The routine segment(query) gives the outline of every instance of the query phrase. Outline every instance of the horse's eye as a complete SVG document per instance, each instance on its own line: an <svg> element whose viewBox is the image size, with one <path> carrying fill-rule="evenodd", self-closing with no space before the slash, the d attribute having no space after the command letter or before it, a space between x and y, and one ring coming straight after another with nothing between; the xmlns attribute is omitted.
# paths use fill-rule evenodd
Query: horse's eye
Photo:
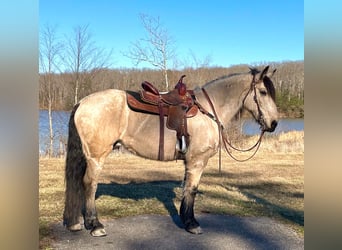
<svg viewBox="0 0 342 250"><path fill-rule="evenodd" d="M261 90L259 91L262 96L266 96L267 95L267 91L265 90Z"/></svg>

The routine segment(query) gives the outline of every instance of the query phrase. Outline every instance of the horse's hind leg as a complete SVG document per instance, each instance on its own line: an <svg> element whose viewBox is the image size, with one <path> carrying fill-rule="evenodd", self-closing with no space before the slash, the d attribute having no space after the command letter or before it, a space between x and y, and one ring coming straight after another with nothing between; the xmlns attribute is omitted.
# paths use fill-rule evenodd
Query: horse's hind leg
<svg viewBox="0 0 342 250"><path fill-rule="evenodd" d="M95 196L97 188L98 181L98 177L103 166L105 157L100 159L90 158L87 159L88 166L85 174L83 179L85 191L85 200L84 223L86 230L91 230L91 236L105 236L106 232L103 226L98 219L95 202Z"/></svg>
<svg viewBox="0 0 342 250"><path fill-rule="evenodd" d="M195 162L190 162L186 163L185 182L183 192L183 198L181 203L180 212L180 217L187 231L194 234L201 234L202 230L194 215L194 204L196 195L198 188L199 183L202 173L207 161L197 161Z"/></svg>

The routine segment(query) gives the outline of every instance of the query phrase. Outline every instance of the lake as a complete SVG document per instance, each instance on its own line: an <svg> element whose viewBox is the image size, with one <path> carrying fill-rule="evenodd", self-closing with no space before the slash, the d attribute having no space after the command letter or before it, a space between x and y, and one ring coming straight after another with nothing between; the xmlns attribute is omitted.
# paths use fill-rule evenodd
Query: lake
<svg viewBox="0 0 342 250"><path fill-rule="evenodd" d="M53 121L53 125L55 136L54 148L56 152L64 153L68 132L68 124L70 112L64 111L53 111L52 114ZM44 155L47 150L49 143L49 131L48 110L39 110L39 150L41 155ZM294 131L304 131L304 119L280 119L278 125L276 129L272 134L278 134L283 132ZM242 122L242 133L246 135L255 135L260 133L259 126L253 119L247 119Z"/></svg>

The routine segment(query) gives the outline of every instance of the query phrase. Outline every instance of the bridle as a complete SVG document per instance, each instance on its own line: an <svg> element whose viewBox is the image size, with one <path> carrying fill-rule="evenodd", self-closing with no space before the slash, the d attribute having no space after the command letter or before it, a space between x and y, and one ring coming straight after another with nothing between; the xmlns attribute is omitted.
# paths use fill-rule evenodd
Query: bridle
<svg viewBox="0 0 342 250"><path fill-rule="evenodd" d="M256 80L255 78L257 73L259 73L259 71L253 69L252 68L251 73L253 76L249 91L248 91L243 100L242 105L244 105L246 99L250 92L253 92L254 94L253 99L256 104L258 112L258 116L257 119L256 119L261 126L262 127L262 131L264 131L266 126L263 113L262 113L259 102L257 98L256 89L256 84L260 83L263 80Z"/></svg>
<svg viewBox="0 0 342 250"><path fill-rule="evenodd" d="M261 132L259 138L255 144L249 148L245 149L240 149L232 145L232 144L227 137L223 132L224 130L224 126L220 121L214 106L206 90L202 87L201 89L209 104L212 110L213 114L204 109L195 99L195 104L198 106L200 111L208 116L217 123L218 127L219 135L219 171L221 174L221 155L222 141L224 146L226 153L235 160L239 162L243 162L248 160L254 157L260 146L265 130L265 122L263 113L262 113L256 92L256 84L263 80L256 80L256 74L260 72L252 68L251 73L253 76L252 81L250 85L250 88L244 98L243 97L243 105L248 95L252 92L254 93L253 99L257 106L258 111L258 115L257 120L261 127ZM229 147L236 151L241 152L247 152L252 150L256 148L252 155L245 159L238 159L230 152Z"/></svg>

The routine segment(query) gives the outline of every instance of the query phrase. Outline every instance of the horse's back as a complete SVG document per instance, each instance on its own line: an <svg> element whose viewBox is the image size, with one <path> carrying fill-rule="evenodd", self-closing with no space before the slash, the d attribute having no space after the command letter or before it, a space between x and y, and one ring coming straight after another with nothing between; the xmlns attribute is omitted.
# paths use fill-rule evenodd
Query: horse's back
<svg viewBox="0 0 342 250"><path fill-rule="evenodd" d="M85 97L81 100L80 101L80 106L89 105L95 107L99 105L103 105L108 106L116 102L121 103L121 102L126 100L126 92L121 90L115 89L108 89L106 90L105 90L93 93Z"/></svg>
<svg viewBox="0 0 342 250"><path fill-rule="evenodd" d="M104 122L108 120L110 115L114 114L119 111L122 111L122 107L126 105L126 94L124 91L113 89L106 90L94 93L82 99L80 103L79 107L75 115L75 119L81 116L82 120L87 119L94 120L92 119L97 119L97 123Z"/></svg>

